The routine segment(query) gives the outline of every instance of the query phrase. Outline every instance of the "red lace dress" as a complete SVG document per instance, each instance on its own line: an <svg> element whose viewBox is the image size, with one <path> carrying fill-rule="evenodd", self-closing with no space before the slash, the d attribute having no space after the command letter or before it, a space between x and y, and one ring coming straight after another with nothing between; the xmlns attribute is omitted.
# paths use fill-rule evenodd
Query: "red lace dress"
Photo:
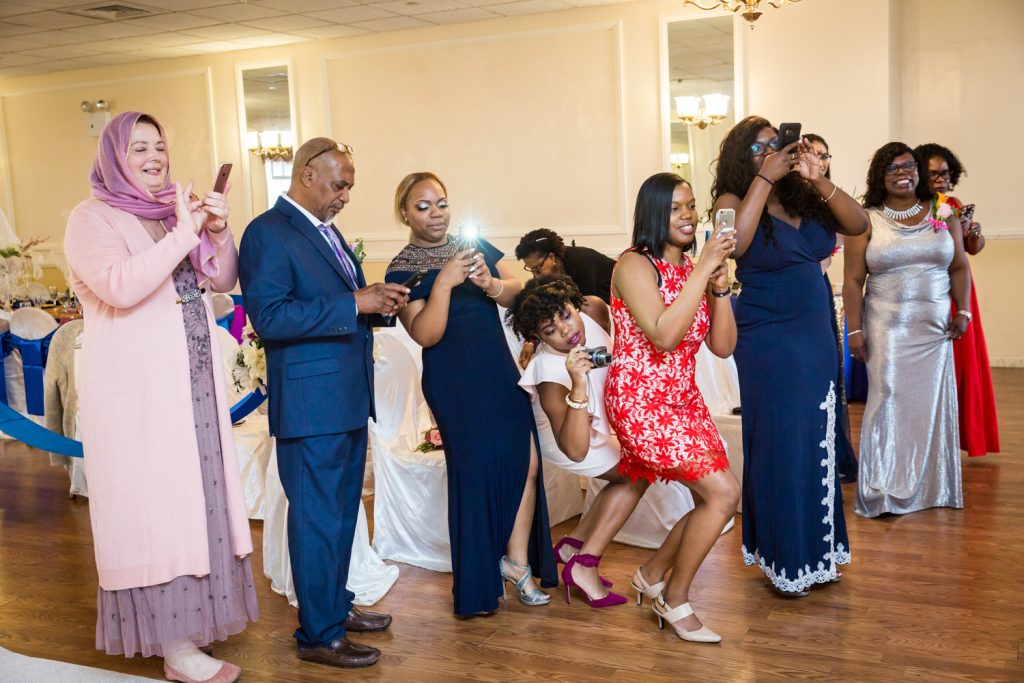
<svg viewBox="0 0 1024 683"><path fill-rule="evenodd" d="M657 479L697 481L709 473L727 469L729 465L722 441L695 381L696 354L711 326L707 301L703 298L689 332L672 352L659 351L647 338L635 321L625 303L613 294L611 298L611 311L614 324L614 343L613 360L608 372L605 397L608 417L621 445L620 472L634 480L642 477L652 482ZM686 255L680 267L646 254L659 273L659 290L667 307L680 293L694 266Z"/></svg>

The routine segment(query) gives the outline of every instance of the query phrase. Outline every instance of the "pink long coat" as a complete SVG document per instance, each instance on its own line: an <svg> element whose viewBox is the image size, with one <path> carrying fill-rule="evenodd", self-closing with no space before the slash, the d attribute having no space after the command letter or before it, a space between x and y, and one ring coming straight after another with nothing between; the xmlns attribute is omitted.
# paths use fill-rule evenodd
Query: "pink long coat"
<svg viewBox="0 0 1024 683"><path fill-rule="evenodd" d="M181 306L170 273L199 241L192 231L177 228L156 244L136 217L93 198L80 203L68 217L65 250L75 291L84 307L85 331L80 365L76 370L85 466L90 488L90 512L100 587L107 590L156 585L183 575L203 576L209 573L206 514L193 413L188 353ZM229 417L220 352L210 353L216 389L225 484L233 546L239 556L253 552ZM210 236L217 249L218 274L204 285L216 291L229 291L237 280L237 251L229 231ZM208 292L204 297L212 340L217 340Z"/></svg>

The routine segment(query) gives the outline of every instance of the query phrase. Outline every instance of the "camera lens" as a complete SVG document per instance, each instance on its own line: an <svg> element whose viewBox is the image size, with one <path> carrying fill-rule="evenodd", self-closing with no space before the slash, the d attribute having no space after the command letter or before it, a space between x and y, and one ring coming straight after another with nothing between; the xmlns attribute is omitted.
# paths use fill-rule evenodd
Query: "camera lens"
<svg viewBox="0 0 1024 683"><path fill-rule="evenodd" d="M611 363L612 357L606 346L602 346L591 349L584 349L595 368L607 367Z"/></svg>

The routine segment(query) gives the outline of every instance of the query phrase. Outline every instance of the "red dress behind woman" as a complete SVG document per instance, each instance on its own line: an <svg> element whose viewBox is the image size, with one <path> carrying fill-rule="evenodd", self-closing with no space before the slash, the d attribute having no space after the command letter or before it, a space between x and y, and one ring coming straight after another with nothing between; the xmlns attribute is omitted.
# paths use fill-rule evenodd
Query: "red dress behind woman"
<svg viewBox="0 0 1024 683"><path fill-rule="evenodd" d="M963 336L953 342L959 418L960 448L973 457L999 452L998 423L988 355L976 292L976 282L971 272L970 307L972 320ZM949 202L959 214L962 204L953 197L949 197ZM952 302L952 316L956 314L957 306Z"/></svg>
<svg viewBox="0 0 1024 683"><path fill-rule="evenodd" d="M696 354L711 326L706 297L702 299L691 327L677 347L668 353L656 349L637 324L625 303L612 293L611 312L615 330L613 360L608 372L605 397L609 420L619 440L621 448L620 472L634 480L641 477L653 482L658 478L697 481L707 474L727 469L729 465L721 439L695 381ZM685 254L682 265L678 266L644 253L659 273L659 290L666 306L672 305L695 266Z"/></svg>

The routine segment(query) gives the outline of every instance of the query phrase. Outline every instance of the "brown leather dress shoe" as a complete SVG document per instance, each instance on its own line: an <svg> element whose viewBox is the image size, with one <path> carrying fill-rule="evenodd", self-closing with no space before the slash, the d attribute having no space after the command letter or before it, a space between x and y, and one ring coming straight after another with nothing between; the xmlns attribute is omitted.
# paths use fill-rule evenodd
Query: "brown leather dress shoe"
<svg viewBox="0 0 1024 683"><path fill-rule="evenodd" d="M344 624L346 631L361 632L370 632L386 630L390 625L392 621L392 616L387 614L365 611L353 606L350 611L346 619Z"/></svg>
<svg viewBox="0 0 1024 683"><path fill-rule="evenodd" d="M374 665L380 658L381 654L378 649L346 639L336 639L328 644L315 647L309 647L297 646L297 656L301 660L345 668L359 668Z"/></svg>

